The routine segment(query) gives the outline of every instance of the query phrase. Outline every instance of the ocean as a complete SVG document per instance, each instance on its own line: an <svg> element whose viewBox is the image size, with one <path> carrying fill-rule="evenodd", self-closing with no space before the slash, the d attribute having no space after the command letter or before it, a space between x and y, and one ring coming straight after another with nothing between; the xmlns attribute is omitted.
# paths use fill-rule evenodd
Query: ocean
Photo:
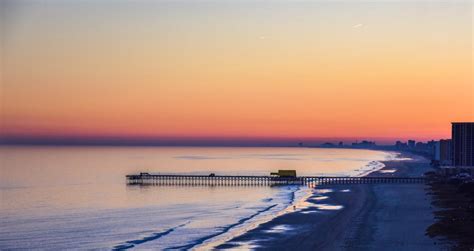
<svg viewBox="0 0 474 251"><path fill-rule="evenodd" d="M126 184L125 175L142 172L159 173L170 173L234 175L266 175L279 169L295 169L298 175L361 175L384 166L379 161L392 159L396 156L389 152L350 149L226 147L32 147L0 146L0 181L1 200L0 207L0 249L123 249L132 248L155 249L185 249L198 248L218 240L231 237L279 214L308 194L310 188L299 186L250 187L238 186L132 186Z"/></svg>

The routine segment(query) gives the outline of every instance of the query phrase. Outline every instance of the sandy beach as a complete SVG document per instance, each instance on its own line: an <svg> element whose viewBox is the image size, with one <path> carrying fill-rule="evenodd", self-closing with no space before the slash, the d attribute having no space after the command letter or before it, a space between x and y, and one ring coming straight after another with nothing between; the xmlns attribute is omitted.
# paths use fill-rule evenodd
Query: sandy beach
<svg viewBox="0 0 474 251"><path fill-rule="evenodd" d="M445 244L441 245L440 242L427 236L426 229L434 222L433 209L426 191L426 184L366 184L346 185L338 184L336 185L321 185L314 189L312 196L307 199L305 207L298 208L293 212L278 217L260 226L217 247L218 249L233 248L246 248L280 250L416 250L438 250L446 248ZM369 176L420 176L431 168L427 159L416 155L404 154L412 160L396 161L386 161L383 169L369 174Z"/></svg>

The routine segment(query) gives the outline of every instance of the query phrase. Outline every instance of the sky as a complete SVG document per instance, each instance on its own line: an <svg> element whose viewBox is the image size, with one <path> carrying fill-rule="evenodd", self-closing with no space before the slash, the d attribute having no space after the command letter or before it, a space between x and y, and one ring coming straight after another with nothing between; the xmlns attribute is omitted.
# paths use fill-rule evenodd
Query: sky
<svg viewBox="0 0 474 251"><path fill-rule="evenodd" d="M384 0L380 1L280 0L179 0L94 1L4 0L0 2L1 81L0 98L1 126L0 137L12 141L16 139L41 141L49 139L106 141L110 139L153 140L172 143L181 141L244 140L294 141L373 139L384 142L412 138L418 140L449 138L451 121L474 121L473 44L473 1Z"/></svg>

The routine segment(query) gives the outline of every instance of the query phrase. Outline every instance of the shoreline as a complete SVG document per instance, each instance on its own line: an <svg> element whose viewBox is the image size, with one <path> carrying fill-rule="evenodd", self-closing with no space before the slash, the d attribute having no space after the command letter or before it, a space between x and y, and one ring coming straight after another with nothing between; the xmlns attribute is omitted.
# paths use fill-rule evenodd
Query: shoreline
<svg viewBox="0 0 474 251"><path fill-rule="evenodd" d="M278 216L245 233L217 246L216 249L241 248L283 250L297 249L328 250L343 250L347 249L374 250L390 248L394 250L407 249L424 249L435 250L443 248L436 239L432 239L425 235L426 229L434 222L433 209L430 203L430 199L425 192L426 186L421 184L332 184L318 186L312 193L306 201L306 205L303 209ZM405 160L397 160L379 161L384 164L383 168L370 172L366 176L411 176L416 177L431 169L427 160L423 157L408 153L402 153L398 156ZM410 231L406 231L406 225L410 223ZM407 156L412 160L406 160Z"/></svg>
<svg viewBox="0 0 474 251"><path fill-rule="evenodd" d="M306 189L305 194L301 196L298 200L293 199L293 202L280 211L276 212L276 215L268 215L261 218L254 222L244 226L238 229L233 230L237 233L233 233L229 236L218 236L218 239L213 239L207 240L210 242L205 242L192 248L195 250L212 250L221 245L226 243L236 237L244 234L257 228L259 225L270 222L274 219L281 216L295 211L293 209L294 204L297 207L303 207L303 205L306 201L312 194L311 189ZM300 190L293 191L293 195L294 194L303 189L298 189Z"/></svg>
<svg viewBox="0 0 474 251"><path fill-rule="evenodd" d="M300 189L293 192L293 196L297 191L306 190L304 195L299 197L297 201L293 200L287 207L277 212L276 215L269 215L262 218L257 221L250 224L240 229L236 229L234 233L229 236L217 237L217 239L211 239L196 246L192 249L199 250L205 250L214 249L230 241L236 237L243 235L259 227L259 225L270 222L276 218L280 217L286 214L295 212L295 208L297 208L296 211L306 208L308 205L307 200L315 193L309 188ZM372 168L365 170L364 168L352 172L358 172L355 174L350 174L350 176L357 177L369 176L371 173L379 171L385 167L384 161L372 161L367 164L367 166L372 166ZM401 153L394 151L383 151L390 155L389 161L400 160ZM374 167L374 163L376 164Z"/></svg>

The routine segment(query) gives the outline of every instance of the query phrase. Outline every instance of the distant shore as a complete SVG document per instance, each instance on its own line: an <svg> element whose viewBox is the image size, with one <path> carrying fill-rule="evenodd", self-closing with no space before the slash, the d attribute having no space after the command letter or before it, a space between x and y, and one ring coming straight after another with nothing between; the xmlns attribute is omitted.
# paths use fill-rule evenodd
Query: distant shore
<svg viewBox="0 0 474 251"><path fill-rule="evenodd" d="M429 196L425 193L426 186L422 184L368 184L346 185L322 185L314 189L313 195L307 199L307 206L300 208L296 208L295 212L285 214L261 225L256 228L221 245L217 246L217 249L246 247L254 249L289 250L346 250L436 250L446 248L445 244L441 244L425 234L427 228L434 223L433 212ZM400 157L412 159L400 161L396 160L383 162L385 167L367 176L410 176L417 177L430 170L429 161L421 156L405 153Z"/></svg>

